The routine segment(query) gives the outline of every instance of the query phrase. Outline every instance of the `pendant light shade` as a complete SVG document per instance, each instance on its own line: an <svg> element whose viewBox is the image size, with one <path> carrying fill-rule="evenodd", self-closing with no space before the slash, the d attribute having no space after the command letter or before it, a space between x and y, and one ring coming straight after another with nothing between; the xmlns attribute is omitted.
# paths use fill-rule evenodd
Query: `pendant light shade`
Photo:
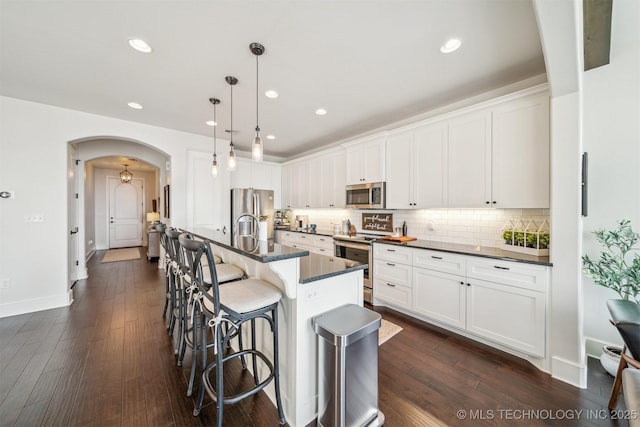
<svg viewBox="0 0 640 427"><path fill-rule="evenodd" d="M258 104L259 96L259 86L258 88L259 80L259 75L258 58L264 53L265 49L263 45L259 43L251 43L249 47L251 51L256 57L256 129L255 127L256 134L252 148L252 157L253 161L257 162L261 162L263 159L263 144L260 135L259 120L258 122L259 112Z"/></svg>
<svg viewBox="0 0 640 427"><path fill-rule="evenodd" d="M125 164L125 170L121 171L119 175L120 175L121 183L131 183L133 176L133 174L127 169L128 165Z"/></svg>
<svg viewBox="0 0 640 427"><path fill-rule="evenodd" d="M214 119L213 117L214 125L213 123L214 131L214 139L213 154L212 171L212 175L217 178L218 174L218 166L216 148L216 129L217 125L216 110L216 105L220 103L220 100L216 98L210 98L209 101L213 104L214 110Z"/></svg>
<svg viewBox="0 0 640 427"><path fill-rule="evenodd" d="M230 86L231 95L230 100L230 123L231 121L230 130L230 148L228 162L228 171L236 171L236 155L234 150L233 139L233 132L234 134L233 125L233 86L238 83L238 79L232 76L226 76L225 79Z"/></svg>

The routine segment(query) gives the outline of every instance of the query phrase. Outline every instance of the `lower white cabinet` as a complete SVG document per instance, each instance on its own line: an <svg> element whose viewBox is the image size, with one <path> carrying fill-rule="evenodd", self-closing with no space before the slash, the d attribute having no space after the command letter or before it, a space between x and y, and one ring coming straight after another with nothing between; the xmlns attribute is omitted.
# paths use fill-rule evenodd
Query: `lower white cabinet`
<svg viewBox="0 0 640 427"><path fill-rule="evenodd" d="M413 307L414 311L430 318L440 321L457 328L464 329L466 325L466 286L465 278L451 274L434 271L421 268L413 268Z"/></svg>
<svg viewBox="0 0 640 427"><path fill-rule="evenodd" d="M302 233L293 231L277 230L276 233L276 241L282 245L303 249L329 256L333 256L334 254L333 238L330 236L320 235L316 235L308 233Z"/></svg>
<svg viewBox="0 0 640 427"><path fill-rule="evenodd" d="M435 321L441 325L464 331L469 334L536 357L545 357L546 319L546 296L549 283L549 267L539 265L507 261L421 249L374 243L374 262L373 277L375 301L388 304L421 318Z"/></svg>
<svg viewBox="0 0 640 427"><path fill-rule="evenodd" d="M535 356L543 357L545 348L545 293L475 279L471 279L467 288L467 312L466 329L470 332L488 339Z"/></svg>

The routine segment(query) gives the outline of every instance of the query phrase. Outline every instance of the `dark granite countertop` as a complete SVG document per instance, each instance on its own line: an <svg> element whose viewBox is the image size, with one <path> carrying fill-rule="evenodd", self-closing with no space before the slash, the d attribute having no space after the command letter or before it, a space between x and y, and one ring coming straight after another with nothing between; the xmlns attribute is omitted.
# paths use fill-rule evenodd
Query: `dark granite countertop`
<svg viewBox="0 0 640 427"><path fill-rule="evenodd" d="M309 255L309 251L281 245L277 243L272 239L262 242L254 249L254 243L253 239L245 239L246 244L239 248L216 240L215 231L207 228L194 228L193 230L184 230L193 234L193 235L209 241L215 245L248 257L259 262L266 263L280 260L303 257Z"/></svg>
<svg viewBox="0 0 640 427"><path fill-rule="evenodd" d="M351 272L365 269L368 264L362 264L355 261L320 254L312 252L309 255L300 259L300 276L299 283L308 283Z"/></svg>
<svg viewBox="0 0 640 427"><path fill-rule="evenodd" d="M424 240L418 240L401 243L395 242L388 240L378 239L373 243L380 244L385 244L409 247L409 248L426 249L468 255L497 259L508 261L520 262L548 266L552 266L548 256L541 256L541 257L513 252L505 251L498 248L449 243Z"/></svg>
<svg viewBox="0 0 640 427"><path fill-rule="evenodd" d="M314 231L308 230L304 230L291 229L287 230L278 230L281 231L287 231L299 233L303 234L316 235L320 235L324 236L333 237L334 234L329 230L318 230Z"/></svg>

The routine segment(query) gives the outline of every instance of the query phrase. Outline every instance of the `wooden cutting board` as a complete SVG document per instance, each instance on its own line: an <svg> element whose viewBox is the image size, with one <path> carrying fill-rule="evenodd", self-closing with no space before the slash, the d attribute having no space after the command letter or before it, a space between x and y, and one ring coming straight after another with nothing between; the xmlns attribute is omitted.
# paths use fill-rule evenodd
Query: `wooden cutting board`
<svg viewBox="0 0 640 427"><path fill-rule="evenodd" d="M386 235L382 237L382 239L387 240L398 242L405 242L417 240L417 238L416 237L404 236L396 236Z"/></svg>

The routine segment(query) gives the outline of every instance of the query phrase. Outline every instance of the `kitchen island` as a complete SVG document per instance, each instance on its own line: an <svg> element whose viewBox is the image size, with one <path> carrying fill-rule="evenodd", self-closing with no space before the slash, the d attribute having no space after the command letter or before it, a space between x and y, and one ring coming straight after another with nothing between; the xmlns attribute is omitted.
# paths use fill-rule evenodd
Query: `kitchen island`
<svg viewBox="0 0 640 427"><path fill-rule="evenodd" d="M348 304L363 305L363 271L366 265L344 259L326 256L277 244L270 239L249 250L244 250L216 240L214 230L203 228L196 228L187 231L210 242L214 253L222 258L223 262L235 265L243 269L249 276L265 280L281 290L283 295L278 310L281 393L285 415L289 426L304 426L314 421L317 415L317 356L317 339L311 323L312 318L329 310ZM257 324L258 346L272 358L271 332L265 324ZM265 390L270 399L275 402L274 386L272 382Z"/></svg>

